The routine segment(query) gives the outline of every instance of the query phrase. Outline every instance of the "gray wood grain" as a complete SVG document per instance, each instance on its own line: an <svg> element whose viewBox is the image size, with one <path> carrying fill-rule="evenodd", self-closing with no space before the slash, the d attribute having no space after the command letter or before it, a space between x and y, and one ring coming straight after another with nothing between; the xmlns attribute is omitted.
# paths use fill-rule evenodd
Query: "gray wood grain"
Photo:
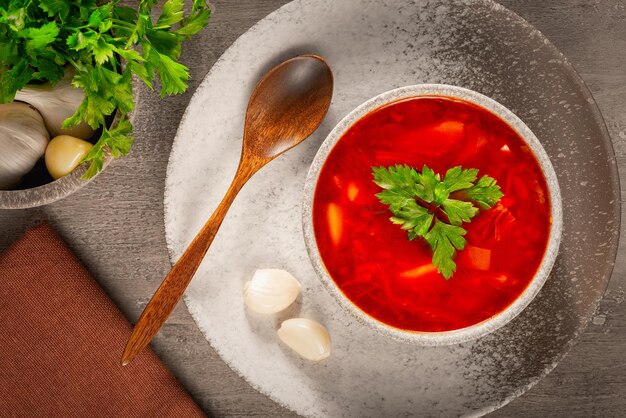
<svg viewBox="0 0 626 418"><path fill-rule="evenodd" d="M134 322L170 267L165 245L163 219L163 188L168 156L179 120L193 92L212 65L229 45L257 21L286 2L282 0L264 0L232 1L214 1L215 13L208 30L202 33L196 41L185 44L182 61L190 67L192 79L187 94L160 100L155 92L142 91L142 103L138 109L135 127L137 140L130 155L114 163L88 186L64 200L42 208L0 211L0 250L5 248L28 228L47 217L126 315ZM493 414L497 417L592 417L626 417L626 246L622 240L614 274L594 319L566 359L548 376L527 393ZM619 0L502 0L503 4L515 11L544 33L572 62L594 95L603 114L612 137L621 173L623 194L626 187L626 41L626 1ZM153 347L209 415L220 416L294 416L255 391L226 366L209 346L181 303L153 343Z"/></svg>

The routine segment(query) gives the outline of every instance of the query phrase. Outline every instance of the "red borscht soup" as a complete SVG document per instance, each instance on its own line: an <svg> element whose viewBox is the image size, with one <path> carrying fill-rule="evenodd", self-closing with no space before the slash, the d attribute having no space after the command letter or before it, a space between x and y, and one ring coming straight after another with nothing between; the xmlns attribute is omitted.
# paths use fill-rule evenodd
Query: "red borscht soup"
<svg viewBox="0 0 626 418"><path fill-rule="evenodd" d="M429 332L456 330L482 322L504 310L522 294L537 272L547 247L551 222L551 208L549 193L540 165L522 138L504 121L488 110L464 101L443 97L417 97L391 103L375 110L358 120L339 140L329 154L321 170L314 195L313 224L318 249L328 273L348 299L368 315L384 323L403 330ZM465 223L467 246L454 257L458 269L448 281L432 265L432 250L423 239L408 240L406 231L391 223L389 209L374 196L382 189L373 183L372 166L387 166L406 163L420 171L425 164L442 175L451 167L478 168L480 177L486 174L496 179L505 196L492 209L482 211L469 223Z"/></svg>

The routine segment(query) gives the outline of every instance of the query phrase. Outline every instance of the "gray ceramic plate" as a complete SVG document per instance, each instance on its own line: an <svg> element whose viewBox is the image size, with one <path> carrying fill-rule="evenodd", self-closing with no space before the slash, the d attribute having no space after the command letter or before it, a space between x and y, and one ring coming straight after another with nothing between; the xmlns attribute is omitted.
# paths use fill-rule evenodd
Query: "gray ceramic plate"
<svg viewBox="0 0 626 418"><path fill-rule="evenodd" d="M209 341L229 365L259 391L302 415L371 417L412 415L427 416L479 415L494 410L526 391L562 359L589 321L603 293L613 267L619 228L619 187L611 143L593 99L565 58L539 32L513 13L489 1L329 0L298 0L283 7L246 32L221 58L196 92L183 119L170 157L165 198L165 226L172 260L176 260L221 199L234 173L240 150L245 107L251 90L262 73L283 59L305 51L322 55L331 63L336 79L335 96L327 119L312 138L264 168L242 190L186 295L187 306ZM444 347L419 347L385 338L344 313L317 278L306 253L301 226L302 191L308 168L322 140L343 116L369 98L396 87L422 83L441 83L462 86L484 94L507 106L533 130L550 157L561 187L564 219L561 251L551 275L537 297L519 316L498 331L472 342ZM302 281L303 293L294 306L277 316L255 316L243 308L242 287L257 268L284 267ZM333 355L319 365L303 361L279 343L274 333L280 320L294 315L317 319L328 327L333 339Z"/></svg>

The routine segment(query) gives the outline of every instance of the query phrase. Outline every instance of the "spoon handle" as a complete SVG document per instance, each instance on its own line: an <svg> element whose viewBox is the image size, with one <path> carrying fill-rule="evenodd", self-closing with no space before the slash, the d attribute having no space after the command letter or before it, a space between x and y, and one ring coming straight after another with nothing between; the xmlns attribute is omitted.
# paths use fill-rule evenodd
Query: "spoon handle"
<svg viewBox="0 0 626 418"><path fill-rule="evenodd" d="M134 328L125 348L122 358L122 366L127 365L147 346L169 316L176 306L201 263L238 192L249 179L262 165L255 161L248 160L247 163L241 162L234 178L224 197L209 219L196 236L161 284L145 308Z"/></svg>

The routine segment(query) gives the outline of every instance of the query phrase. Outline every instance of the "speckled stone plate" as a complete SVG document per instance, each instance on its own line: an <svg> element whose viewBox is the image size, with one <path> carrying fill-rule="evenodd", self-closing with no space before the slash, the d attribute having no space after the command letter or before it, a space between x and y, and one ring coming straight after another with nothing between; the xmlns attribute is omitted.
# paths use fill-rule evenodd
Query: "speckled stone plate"
<svg viewBox="0 0 626 418"><path fill-rule="evenodd" d="M562 359L591 318L610 277L617 246L619 223L619 185L610 139L592 97L566 59L547 39L520 17L491 1L323 0L299 0L282 7L249 30L220 58L194 95L182 121L171 154L165 193L165 227L172 261L176 260L218 203L233 177L239 156L244 115L248 96L260 76L279 61L302 52L324 55L336 74L335 95L328 117L313 137L260 171L240 193L186 295L187 307L211 344L237 373L271 399L305 416L337 416L348 417L481 415L490 412L526 391ZM303 185L314 154L334 125L357 105L382 92L402 86L422 83L441 83L461 86L480 92L507 106L533 130L551 159L561 187L564 220L561 250L551 275L538 296L519 316L498 331L469 343L441 347L421 347L389 339L364 326L343 311L319 281L308 258L302 234L301 219ZM244 309L242 287L257 268L286 268L303 283L302 294L290 309L276 316L259 316ZM327 325L332 337L333 355L317 365L300 359L277 340L275 332L281 320L295 316L311 317Z"/></svg>

